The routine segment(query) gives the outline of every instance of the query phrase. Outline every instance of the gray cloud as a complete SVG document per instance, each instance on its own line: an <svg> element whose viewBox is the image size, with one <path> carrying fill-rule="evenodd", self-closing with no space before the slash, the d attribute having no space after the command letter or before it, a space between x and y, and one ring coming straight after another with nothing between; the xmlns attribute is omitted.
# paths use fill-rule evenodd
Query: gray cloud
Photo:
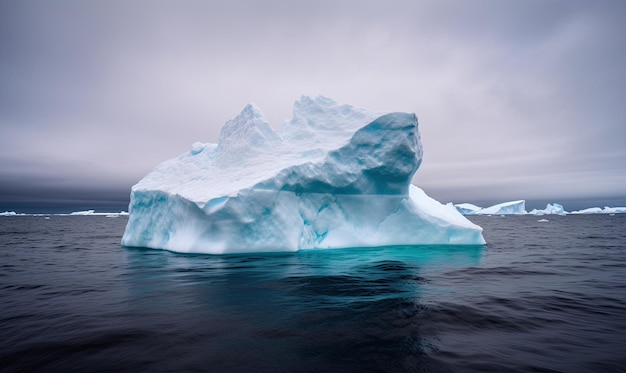
<svg viewBox="0 0 626 373"><path fill-rule="evenodd" d="M292 102L302 95L326 95L339 101L378 110L416 112L420 120L425 150L424 163L414 181L443 201L528 198L563 198L621 196L626 178L625 123L626 67L626 4L621 1L541 1L507 2L489 0L466 2L372 1L295 2L291 1L100 1L0 1L0 187L17 191L37 183L43 194L50 185L97 190L129 188L155 165L186 150L195 141L216 141L222 124L250 102L257 102L276 129L290 116Z"/></svg>

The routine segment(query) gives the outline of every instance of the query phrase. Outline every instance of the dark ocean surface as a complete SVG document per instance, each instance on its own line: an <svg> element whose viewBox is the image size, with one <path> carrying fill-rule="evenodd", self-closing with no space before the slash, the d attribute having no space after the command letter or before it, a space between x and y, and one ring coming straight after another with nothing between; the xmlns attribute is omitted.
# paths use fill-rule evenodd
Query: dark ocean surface
<svg viewBox="0 0 626 373"><path fill-rule="evenodd" d="M626 372L626 215L477 217L470 218L485 229L486 246L395 247L220 256L184 255L164 251L121 248L119 242L128 218L109 218L102 216L0 217L0 371L80 371L343 372L377 371L446 372Z"/></svg>

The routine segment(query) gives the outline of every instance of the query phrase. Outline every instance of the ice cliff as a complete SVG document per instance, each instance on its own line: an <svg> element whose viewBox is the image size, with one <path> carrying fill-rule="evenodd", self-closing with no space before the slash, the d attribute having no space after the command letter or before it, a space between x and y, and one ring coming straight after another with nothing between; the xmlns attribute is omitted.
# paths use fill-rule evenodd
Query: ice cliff
<svg viewBox="0 0 626 373"><path fill-rule="evenodd" d="M407 113L378 113L337 103L329 99L303 97L294 104L293 116L279 133L273 130L257 107L251 104L224 125L217 144L194 143L190 151L160 165L132 187L128 222L121 245L210 254L268 251L296 251L302 249L337 248L392 245L447 244L484 244L482 229L465 218L452 205L444 206L410 183L422 160L422 149L416 115Z"/></svg>

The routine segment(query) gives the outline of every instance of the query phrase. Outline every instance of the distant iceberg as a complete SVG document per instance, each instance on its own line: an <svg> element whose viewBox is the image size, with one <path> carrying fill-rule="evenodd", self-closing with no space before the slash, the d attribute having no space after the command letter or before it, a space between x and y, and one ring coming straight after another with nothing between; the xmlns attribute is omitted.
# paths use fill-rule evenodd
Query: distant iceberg
<svg viewBox="0 0 626 373"><path fill-rule="evenodd" d="M114 212L95 212L95 210L82 210L68 213L17 213L14 211L10 211L0 212L0 216L39 216L43 217L58 216L103 216L112 217L127 216L130 214L126 211Z"/></svg>
<svg viewBox="0 0 626 373"><path fill-rule="evenodd" d="M465 203L455 204L454 206L462 215L522 215L527 214L525 207L525 200L517 200L513 201L500 203L489 207L483 208L470 203Z"/></svg>
<svg viewBox="0 0 626 373"><path fill-rule="evenodd" d="M440 244L485 244L482 229L465 218L451 205L443 205L427 196L422 190L409 183L422 160L422 147L415 113L379 113L337 103L325 97L314 98L303 97L295 103L293 116L279 133L273 130L255 105L250 104L236 117L227 122L220 133L218 144L195 143L189 152L163 163L132 187L128 221L121 245L185 252L220 254L228 253L399 245Z"/></svg>
<svg viewBox="0 0 626 373"><path fill-rule="evenodd" d="M537 215L563 215L567 214L567 213L562 205L557 203L551 203L553 204L548 203L545 209L542 210L534 209L528 214Z"/></svg>
<svg viewBox="0 0 626 373"><path fill-rule="evenodd" d="M72 212L68 215L82 215L80 216L89 215L93 215L95 212L95 210L86 210L82 211L78 211Z"/></svg>
<svg viewBox="0 0 626 373"><path fill-rule="evenodd" d="M63 216L67 215L72 216L99 216L114 217L125 216L129 215L129 213L125 211L115 212L95 212L95 210L83 210L85 211L80 211L72 212L68 214L55 214L58 215Z"/></svg>
<svg viewBox="0 0 626 373"><path fill-rule="evenodd" d="M475 212L474 214L481 215L520 215L527 214L525 207L525 200L517 200L515 201L505 202L481 209Z"/></svg>
<svg viewBox="0 0 626 373"><path fill-rule="evenodd" d="M567 212L561 204L557 203L548 203L545 209L534 209L529 212L525 211L525 200L520 200L516 201L506 202L484 208L468 203L455 204L454 206L462 215L523 215L527 214L532 215L556 215L579 214L615 214L626 213L626 207L611 207L605 206L604 208L594 207L571 212Z"/></svg>
<svg viewBox="0 0 626 373"><path fill-rule="evenodd" d="M606 206L605 208L604 206L603 212L609 214L626 213L626 207L610 207Z"/></svg>
<svg viewBox="0 0 626 373"><path fill-rule="evenodd" d="M615 214L626 213L626 207L611 207L605 206L604 208L596 207L589 208L581 210L571 212L571 214Z"/></svg>

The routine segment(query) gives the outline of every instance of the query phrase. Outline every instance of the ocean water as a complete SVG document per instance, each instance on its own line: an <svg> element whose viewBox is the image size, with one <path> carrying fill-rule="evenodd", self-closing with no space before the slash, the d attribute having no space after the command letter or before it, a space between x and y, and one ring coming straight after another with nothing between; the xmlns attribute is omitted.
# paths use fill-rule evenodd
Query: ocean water
<svg viewBox="0 0 626 373"><path fill-rule="evenodd" d="M99 216L0 217L0 371L76 371L355 372L359 371L420 372L626 372L626 215L582 216L547 216L548 223L535 216L479 217L470 218L484 228L487 246L413 247L390 247L220 256L182 255L164 251L121 248L119 242L128 218L108 218Z"/></svg>

